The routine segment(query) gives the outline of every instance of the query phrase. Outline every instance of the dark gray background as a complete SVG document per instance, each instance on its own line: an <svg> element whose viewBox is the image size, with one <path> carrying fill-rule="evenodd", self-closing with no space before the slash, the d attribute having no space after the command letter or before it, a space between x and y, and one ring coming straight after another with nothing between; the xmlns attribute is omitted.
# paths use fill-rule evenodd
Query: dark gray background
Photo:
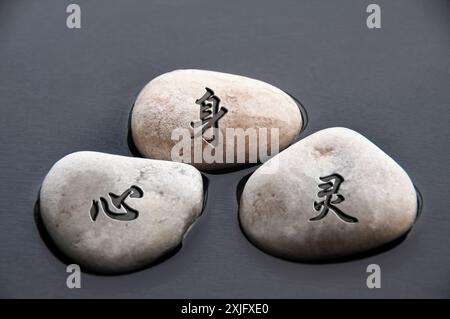
<svg viewBox="0 0 450 319"><path fill-rule="evenodd" d="M450 0L376 1L382 8L382 30L368 30L365 24L367 4L375 1L269 1L213 1L209 0L147 1L75 0L82 7L82 30L68 30L65 23L67 1L0 1L0 7L0 177L0 297L145 297L276 297L289 298L322 297L450 297L449 133L450 111ZM424 196L423 214L406 240L395 248L374 256L349 262L315 265L290 262L267 255L248 242L239 229L235 192L239 180L253 169L246 169L225 175L210 175L209 197L205 212L180 251L171 258L151 268L127 275L108 277L83 274L81 289L66 289L65 265L52 254L39 236L33 216L33 208L41 181L53 163L66 154L80 150L93 150L130 156L127 141L127 117L135 95L152 77L179 68L202 68L244 75L268 82L293 94L306 105L310 122L302 137L330 126L345 126L361 132L387 152L405 168ZM382 289L370 290L366 287L366 265L378 263L382 270Z"/></svg>

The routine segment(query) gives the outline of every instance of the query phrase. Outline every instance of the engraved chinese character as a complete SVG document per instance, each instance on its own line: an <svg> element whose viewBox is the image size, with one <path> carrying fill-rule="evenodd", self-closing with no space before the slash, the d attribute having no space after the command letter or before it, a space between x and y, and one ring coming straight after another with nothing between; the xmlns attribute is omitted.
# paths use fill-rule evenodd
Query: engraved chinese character
<svg viewBox="0 0 450 319"><path fill-rule="evenodd" d="M125 221L130 221L136 219L140 213L138 211L132 208L125 202L128 197L135 198L143 198L143 191L137 186L133 185L128 189L124 191L121 195L117 195L112 193L108 193L112 206L119 210L123 207L126 212L120 211L115 211L111 210L108 201L104 197L100 197L100 202L103 212L109 217L116 220ZM90 209L90 215L93 222L97 219L99 212L99 201L93 199L92 205Z"/></svg>
<svg viewBox="0 0 450 319"><path fill-rule="evenodd" d="M206 92L201 98L196 100L195 103L200 105L200 121L195 122L191 122L191 125L194 129L202 125L201 131L194 136L202 135L205 140L209 142L215 146L217 145L217 138L219 131L218 121L229 111L224 107L219 108L220 100L214 93L214 91L206 87ZM204 134L211 129L213 133L207 132L210 134Z"/></svg>
<svg viewBox="0 0 450 319"><path fill-rule="evenodd" d="M321 190L317 194L319 198L326 198L320 202L314 201L314 208L316 211L320 211L320 214L310 219L310 221L317 221L323 219L329 212L331 210L341 219L346 222L350 223L354 223L358 222L358 219L346 214L335 205L345 201L344 195L338 194L340 185L344 182L344 178L338 174L333 174L324 177L320 177L320 180L324 182L324 183L318 185ZM335 199L332 198L335 196Z"/></svg>

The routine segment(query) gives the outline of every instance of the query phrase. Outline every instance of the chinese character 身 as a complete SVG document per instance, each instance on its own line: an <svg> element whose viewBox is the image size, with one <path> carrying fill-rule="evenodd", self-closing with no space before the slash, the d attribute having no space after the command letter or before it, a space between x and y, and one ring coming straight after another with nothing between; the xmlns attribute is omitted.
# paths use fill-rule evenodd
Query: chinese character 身
<svg viewBox="0 0 450 319"><path fill-rule="evenodd" d="M217 137L219 132L218 121L229 111L224 107L219 108L220 100L214 93L214 91L209 88L205 88L206 92L201 98L196 100L195 103L200 105L200 121L195 122L191 122L191 127L195 129L196 128L202 126L201 131L194 136L202 135L204 139L214 145L217 145ZM206 136L205 132L210 129L212 129L212 135Z"/></svg>
<svg viewBox="0 0 450 319"><path fill-rule="evenodd" d="M338 194L339 188L344 179L341 175L337 174L334 174L323 177L319 179L325 183L319 184L320 190L317 195L320 198L326 198L320 202L314 201L314 208L316 211L320 211L320 214L308 220L315 221L320 220L326 216L329 212L331 210L341 219L346 222L350 223L354 223L358 222L358 219L346 214L335 205L345 201L344 195ZM332 199L335 194L336 198Z"/></svg>

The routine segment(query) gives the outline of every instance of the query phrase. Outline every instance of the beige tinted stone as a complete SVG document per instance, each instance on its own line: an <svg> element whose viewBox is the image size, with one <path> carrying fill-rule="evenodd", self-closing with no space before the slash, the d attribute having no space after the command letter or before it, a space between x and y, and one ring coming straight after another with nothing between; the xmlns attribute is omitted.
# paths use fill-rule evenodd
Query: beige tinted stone
<svg viewBox="0 0 450 319"><path fill-rule="evenodd" d="M318 132L307 137L293 145L273 158L256 170L246 183L241 197L239 214L242 227L249 239L262 249L274 255L296 260L311 261L342 257L366 251L387 243L405 234L412 226L415 220L417 211L417 198L414 186L407 174L396 162L366 138L351 130L343 128L330 128ZM339 209L341 214L337 213L329 207L328 213L321 218L324 206L319 203L327 198L326 194L319 196L318 192L331 190L331 204ZM327 181L319 179L338 173L343 179L337 192L332 192L339 183L337 178ZM278 170L269 168L278 163Z"/></svg>
<svg viewBox="0 0 450 319"><path fill-rule="evenodd" d="M40 211L43 222L51 237L59 249L84 269L105 273L117 273L135 270L153 262L179 245L190 226L194 223L201 213L203 197L203 184L201 174L193 167L186 164L129 157L93 152L77 152L64 157L55 164L44 179L40 194ZM138 212L137 218L129 211L125 205ZM107 208L103 207L102 200L107 202ZM114 195L119 196L114 204L113 199ZM112 211L118 215L104 213ZM119 202L122 194L123 201Z"/></svg>
<svg viewBox="0 0 450 319"><path fill-rule="evenodd" d="M165 160L176 160L171 155L171 151L181 138L177 136L172 140L172 132L178 128L186 129L194 135L191 123L200 121L200 105L195 102L206 94L206 88L210 88L220 100L220 107L224 107L228 111L218 120L218 129L223 139L223 143L218 146L213 146L200 137L200 145L210 150L220 148L223 152L220 158L222 163L205 161L200 155L199 163L194 163L194 146L187 156L192 164L201 169L215 169L232 167L238 165L238 154L242 155L246 162L250 162L248 146L241 150L236 148L236 135L226 137L226 129L230 128L247 130L254 129L259 133L261 129L266 128L269 136L272 128L279 128L279 148L283 149L292 143L301 130L302 124L302 118L298 106L291 97L276 87L261 81L241 76L211 71L197 70L177 70L159 76L148 83L142 90L137 98L132 112L131 123L131 128L133 140L140 153L146 157ZM268 155L273 153L271 141L267 138L267 143L260 145L265 145ZM226 161L227 151L226 145L230 145L235 153L229 156L230 160ZM205 132L210 135L211 131Z"/></svg>

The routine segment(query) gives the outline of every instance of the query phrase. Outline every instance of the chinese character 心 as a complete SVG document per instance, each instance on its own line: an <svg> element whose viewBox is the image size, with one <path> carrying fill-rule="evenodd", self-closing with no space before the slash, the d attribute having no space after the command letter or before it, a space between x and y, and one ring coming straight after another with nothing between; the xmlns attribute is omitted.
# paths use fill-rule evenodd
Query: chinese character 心
<svg viewBox="0 0 450 319"><path fill-rule="evenodd" d="M118 209L124 208L126 212L119 212L111 210L107 200L103 197L100 197L100 202L104 213L110 218L122 221L130 221L136 219L140 213L138 211L132 208L128 204L124 203L128 196L132 198L143 198L143 191L137 186L134 185L125 191L120 195L109 193L110 201L111 199L112 206ZM92 205L90 209L90 215L93 221L96 221L99 211L99 203L97 200L93 200Z"/></svg>
<svg viewBox="0 0 450 319"><path fill-rule="evenodd" d="M319 184L319 188L322 190L317 193L319 198L326 198L320 202L314 201L314 208L316 211L320 211L320 214L310 219L310 221L316 221L320 220L326 216L331 209L339 218L340 218L344 221L350 223L354 223L359 222L357 218L350 216L346 214L334 205L341 203L346 199L340 194L338 194L339 188L344 179L341 175L337 174L334 174L323 177L319 179L325 183ZM333 195L337 195L335 199L333 199Z"/></svg>
<svg viewBox="0 0 450 319"><path fill-rule="evenodd" d="M199 99L197 99L195 103L200 105L200 121L195 122L191 122L191 125L194 129L200 126L202 126L201 132L193 137L197 137L197 135L202 135L205 140L209 142L215 146L217 145L217 136L219 131L218 126L218 121L229 111L224 107L219 108L220 100L214 93L214 91L206 87L206 93ZM212 128L212 134L206 137L205 136L205 132Z"/></svg>

